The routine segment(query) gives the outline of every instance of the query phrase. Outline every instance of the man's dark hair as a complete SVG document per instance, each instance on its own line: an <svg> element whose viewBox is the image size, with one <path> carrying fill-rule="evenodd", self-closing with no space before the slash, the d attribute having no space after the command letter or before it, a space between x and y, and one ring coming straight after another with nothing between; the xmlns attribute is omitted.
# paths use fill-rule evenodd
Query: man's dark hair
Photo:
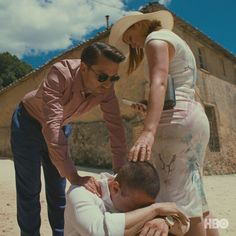
<svg viewBox="0 0 236 236"><path fill-rule="evenodd" d="M101 56L103 56L112 61L118 63L122 62L125 58L125 57L119 50L112 46L108 44L101 42L95 42L83 49L81 56L81 61L88 65L93 65L97 64L98 58Z"/></svg>
<svg viewBox="0 0 236 236"><path fill-rule="evenodd" d="M120 185L122 189L123 186L132 190L137 190L142 191L148 194L148 195L153 198L157 198L156 197L160 189L160 182L158 173L154 166L149 162L147 161L143 161L145 162L129 162L122 166L118 172L116 177L115 178L115 179Z"/></svg>

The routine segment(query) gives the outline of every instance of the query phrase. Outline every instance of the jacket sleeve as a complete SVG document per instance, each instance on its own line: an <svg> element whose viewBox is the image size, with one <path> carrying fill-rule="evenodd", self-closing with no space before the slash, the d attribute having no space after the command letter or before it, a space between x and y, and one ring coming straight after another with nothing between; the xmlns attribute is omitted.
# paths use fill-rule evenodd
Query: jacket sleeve
<svg viewBox="0 0 236 236"><path fill-rule="evenodd" d="M71 158L69 154L67 137L64 134L62 129L63 117L63 107L62 100L63 94L67 86L67 80L61 72L53 66L43 83L43 106L43 110L44 122L42 125L42 131L48 147L50 157L52 162L56 167L62 177L64 177L76 171L76 169Z"/></svg>
<svg viewBox="0 0 236 236"><path fill-rule="evenodd" d="M125 135L124 126L123 128L122 119L120 113L119 104L117 98L115 94L114 87L112 87L109 92L105 97L100 106L103 113L103 117L109 132L109 135L112 153L113 157L112 158L112 165L114 170L116 170L124 164L127 160L126 156L127 154L127 149Z"/></svg>
<svg viewBox="0 0 236 236"><path fill-rule="evenodd" d="M102 235L107 236L123 236L125 228L125 213L111 213L106 211L104 204L101 199L94 194L90 192L83 187L71 186L67 194L65 214L65 234L72 232L77 235L83 235L98 236Z"/></svg>

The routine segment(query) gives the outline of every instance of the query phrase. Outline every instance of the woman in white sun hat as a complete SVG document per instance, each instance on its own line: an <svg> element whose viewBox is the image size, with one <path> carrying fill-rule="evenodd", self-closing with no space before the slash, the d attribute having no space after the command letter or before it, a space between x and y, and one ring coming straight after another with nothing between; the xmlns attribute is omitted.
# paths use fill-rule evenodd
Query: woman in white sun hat
<svg viewBox="0 0 236 236"><path fill-rule="evenodd" d="M209 124L203 108L194 98L197 69L194 56L189 47L184 40L171 31L174 24L172 13L164 10L155 12L144 14L140 12L135 12L122 18L114 24L110 32L109 43L121 50L124 54L128 56L129 62L127 74L130 74L137 69L143 59L144 61L144 73L150 84L150 88L147 108L143 131L131 149L129 155L129 160L136 161L141 161L151 158L151 150L152 152L152 160L157 167L161 182L161 190L156 201L163 202L175 202L186 214L190 219L190 230L186 235L196 236L211 235L218 235L218 231L214 230L206 229L204 222L208 222L210 217L202 181L202 172L205 152L209 138ZM176 104L174 108L169 110L163 110L166 91L168 74L173 78L175 87L176 100ZM141 106L135 107L139 109L145 109Z"/></svg>

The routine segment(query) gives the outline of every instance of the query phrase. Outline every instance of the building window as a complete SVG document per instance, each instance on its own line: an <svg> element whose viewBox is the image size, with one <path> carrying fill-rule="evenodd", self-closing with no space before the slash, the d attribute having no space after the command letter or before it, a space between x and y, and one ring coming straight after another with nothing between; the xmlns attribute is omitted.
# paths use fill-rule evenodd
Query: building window
<svg viewBox="0 0 236 236"><path fill-rule="evenodd" d="M225 64L223 58L220 58L220 61L221 71L224 76L226 75L225 68Z"/></svg>
<svg viewBox="0 0 236 236"><path fill-rule="evenodd" d="M198 48L197 53L198 51L198 57L199 65L201 69L207 70L206 62L206 58L204 49L202 48Z"/></svg>
<svg viewBox="0 0 236 236"><path fill-rule="evenodd" d="M210 129L210 133L209 148L211 152L220 152L220 145L218 132L217 119L216 121L215 107L210 105L205 105L205 111L209 121Z"/></svg>

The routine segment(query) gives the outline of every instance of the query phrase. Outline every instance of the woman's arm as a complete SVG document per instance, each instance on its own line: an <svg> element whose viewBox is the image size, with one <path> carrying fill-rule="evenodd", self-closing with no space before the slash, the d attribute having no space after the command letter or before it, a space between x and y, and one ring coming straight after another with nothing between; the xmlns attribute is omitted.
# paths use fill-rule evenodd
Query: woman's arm
<svg viewBox="0 0 236 236"><path fill-rule="evenodd" d="M142 133L138 139L135 144L131 149L129 155L129 159L134 161L138 160L150 159L151 154L151 150L156 132L160 119L164 104L167 83L167 79L169 70L169 63L172 58L174 54L174 49L171 45L164 41L158 40L153 40L148 42L145 49L148 62L149 69L150 85L150 91L149 96L147 113L146 117L144 121L144 129Z"/></svg>
<svg viewBox="0 0 236 236"><path fill-rule="evenodd" d="M144 132L150 132L155 136L156 131L161 115L163 108L164 102L167 83L167 79L169 68L169 54L168 43L158 40L153 40L147 44L145 49L148 62L150 82L150 88L148 105L147 114L144 123Z"/></svg>

